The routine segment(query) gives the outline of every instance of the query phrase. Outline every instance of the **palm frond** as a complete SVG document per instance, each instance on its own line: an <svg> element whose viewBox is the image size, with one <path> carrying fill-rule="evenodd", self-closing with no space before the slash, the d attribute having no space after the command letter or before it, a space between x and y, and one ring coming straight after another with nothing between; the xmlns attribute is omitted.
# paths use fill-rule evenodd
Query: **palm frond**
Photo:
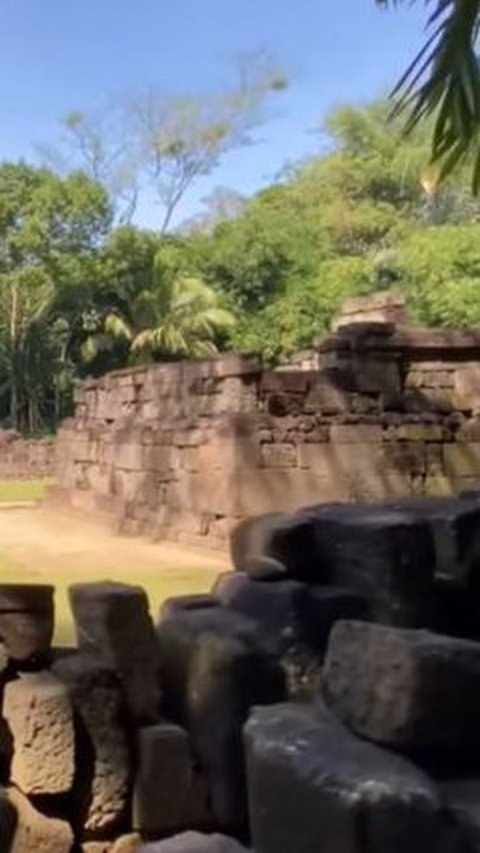
<svg viewBox="0 0 480 853"><path fill-rule="evenodd" d="M475 193L480 192L480 68L476 50L480 18L480 0L424 0L425 7L433 7L428 17L427 24L428 36L424 46L407 69L392 94L397 99L394 114L409 111L406 127L407 133L413 130L418 123L433 115L435 120L432 144L432 162L440 164L439 175L441 179L448 174L464 159L471 158L473 165L472 187ZM376 0L377 4L385 7L397 5L403 0Z"/></svg>

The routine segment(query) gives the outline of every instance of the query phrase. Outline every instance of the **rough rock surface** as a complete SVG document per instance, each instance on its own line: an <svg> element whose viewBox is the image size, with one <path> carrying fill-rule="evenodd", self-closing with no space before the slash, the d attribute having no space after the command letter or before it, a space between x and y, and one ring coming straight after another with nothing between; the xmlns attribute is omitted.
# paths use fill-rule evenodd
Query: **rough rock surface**
<svg viewBox="0 0 480 853"><path fill-rule="evenodd" d="M185 730L173 724L164 723L141 729L138 736L138 765L133 794L133 823L135 828L148 838L166 836L179 831L189 825L188 809L193 777L193 768L188 735Z"/></svg>
<svg viewBox="0 0 480 853"><path fill-rule="evenodd" d="M12 848L8 853L71 853L73 842L73 833L69 823L56 818L47 817L36 810L26 797L13 787L8 790L8 798L16 810L18 821Z"/></svg>
<svg viewBox="0 0 480 853"><path fill-rule="evenodd" d="M44 672L24 674L18 679L7 684L4 691L3 715L13 736L14 753L11 768L11 781L27 794L66 794L72 789L75 767L73 714L68 689L49 672Z"/></svg>
<svg viewBox="0 0 480 853"><path fill-rule="evenodd" d="M69 589L71 605L75 620L79 648L99 657L117 671L124 689L129 712L133 720L144 723L153 722L159 718L160 696L158 672L157 649L154 630L149 613L148 600L145 591L141 588L113 582L100 582L88 584L74 584Z"/></svg>
<svg viewBox="0 0 480 853"><path fill-rule="evenodd" d="M87 834L113 829L128 810L131 760L128 743L128 731L125 725L123 701L117 675L101 661L84 654L74 654L58 660L53 667L54 674L68 689L77 718L77 749L83 760L78 762L73 795L78 826Z"/></svg>
<svg viewBox="0 0 480 853"><path fill-rule="evenodd" d="M187 705L192 745L202 770L206 775L210 793L213 815L221 829L240 831L245 830L247 823L246 785L242 741L242 727L252 706L279 701L284 695L284 678L277 665L260 650L240 638L204 634L197 641L197 647L191 662L187 691Z"/></svg>
<svg viewBox="0 0 480 853"><path fill-rule="evenodd" d="M287 573L290 577L302 580L321 580L321 568L318 564L315 531L309 517L294 516L281 513L270 513L247 519L242 522L233 530L230 541L233 566L238 571L244 571L256 580L277 580Z"/></svg>
<svg viewBox="0 0 480 853"><path fill-rule="evenodd" d="M431 616L435 556L433 538L429 523L415 518L409 512L366 505L326 505L305 510L299 513L313 519L316 533L318 560L321 572L317 582L325 582L354 590L369 602L371 618L375 621L401 626L422 627Z"/></svg>
<svg viewBox="0 0 480 853"><path fill-rule="evenodd" d="M345 853L404 853L409 850L437 853L441 830L441 797L432 781L406 760L358 739L321 708L289 704L254 710L245 728L252 836L254 849L263 853L317 853L321 850Z"/></svg>
<svg viewBox="0 0 480 853"><path fill-rule="evenodd" d="M49 585L7 584L0 584L0 639L4 644L10 657L17 661L22 662L38 658L44 658L49 651L53 635L54 617L54 587Z"/></svg>
<svg viewBox="0 0 480 853"><path fill-rule="evenodd" d="M446 636L422 630L399 629L353 621L340 621L332 629L323 677L323 691L329 706L356 732L379 743L411 748L448 751L453 755L460 750L469 752L480 749L480 731L477 723L480 713L480 643Z"/></svg>

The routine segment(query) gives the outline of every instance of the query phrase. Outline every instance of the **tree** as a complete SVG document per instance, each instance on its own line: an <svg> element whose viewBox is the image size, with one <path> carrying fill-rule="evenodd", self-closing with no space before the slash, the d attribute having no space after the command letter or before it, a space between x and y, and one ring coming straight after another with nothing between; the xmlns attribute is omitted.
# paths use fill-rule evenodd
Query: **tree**
<svg viewBox="0 0 480 853"><path fill-rule="evenodd" d="M59 409L59 401L51 399L61 387L61 375L67 368L66 325L59 309L62 290L72 288L73 271L81 269L83 261L96 252L110 221L110 212L107 198L101 188L84 177L75 175L63 181L46 170L33 168L20 164L3 164L0 168L0 393L7 404L10 423L17 428L37 429L41 426L48 403Z"/></svg>
<svg viewBox="0 0 480 853"><path fill-rule="evenodd" d="M102 317L95 332L86 338L83 348L84 358L88 361L95 359L102 350L111 348L118 341L127 343L131 356L135 360L153 360L158 361L185 358L210 357L218 352L217 343L234 325L234 316L222 306L218 293L198 278L184 275L177 269L175 254L163 249L154 255L152 271L142 289L136 293L125 312L111 311Z"/></svg>
<svg viewBox="0 0 480 853"><path fill-rule="evenodd" d="M410 109L410 114L405 128L410 132L419 122L434 116L434 127L432 141L432 163L438 167L436 180L440 180L463 160L470 159L473 164L472 186L475 193L480 191L480 69L476 50L480 24L480 0L433 0L433 10L428 18L429 35L422 49L408 68L396 87L395 95L399 96L397 110ZM403 0L375 0L380 6L390 6ZM432 0L425 0L426 5Z"/></svg>
<svg viewBox="0 0 480 853"><path fill-rule="evenodd" d="M60 148L46 153L50 162L83 169L93 179L102 183L123 212L119 219L124 222L131 221L141 190L147 189L152 192L161 209L160 232L166 232L181 201L197 179L211 173L228 151L252 142L251 132L264 120L266 103L272 95L283 90L287 85L284 77L262 52L243 58L239 65L234 83L218 95L169 95L154 89L105 107L98 116L76 111L65 120Z"/></svg>

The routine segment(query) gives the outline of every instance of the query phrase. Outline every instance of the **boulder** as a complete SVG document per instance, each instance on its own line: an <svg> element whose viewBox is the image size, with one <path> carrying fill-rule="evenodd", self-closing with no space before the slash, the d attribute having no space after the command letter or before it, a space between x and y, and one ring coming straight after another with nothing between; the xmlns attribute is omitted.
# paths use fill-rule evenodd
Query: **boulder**
<svg viewBox="0 0 480 853"><path fill-rule="evenodd" d="M443 781L439 786L443 796L446 808L452 817L456 832L457 846L459 851L469 853L476 853L480 848L480 776Z"/></svg>
<svg viewBox="0 0 480 853"><path fill-rule="evenodd" d="M322 568L317 581L336 585L355 591L368 602L372 619L383 623L412 627L423 627L431 618L435 554L431 525L426 521L420 521L407 512L368 505L325 505L301 511L299 515L308 517L315 527L316 537L317 565Z"/></svg>
<svg viewBox="0 0 480 853"><path fill-rule="evenodd" d="M49 585L7 584L0 584L0 639L6 648L9 657L20 663L33 660L44 661L48 654L53 636L54 622L54 587Z"/></svg>
<svg viewBox="0 0 480 853"><path fill-rule="evenodd" d="M6 685L4 691L3 714L13 738L13 757L11 767L11 781L27 794L43 795L62 794L71 792L75 769L73 712L68 689L49 672L26 674Z"/></svg>
<svg viewBox="0 0 480 853"><path fill-rule="evenodd" d="M241 521L232 532L230 543L232 560L235 570L247 572L254 580L278 580L287 575L294 579L321 582L321 568L318 564L315 531L310 519L306 516L270 513Z"/></svg>
<svg viewBox="0 0 480 853"><path fill-rule="evenodd" d="M478 724L480 713L480 644L422 630L401 629L353 621L340 621L332 629L323 675L323 694L330 707L356 732L379 743L411 750L442 751L454 757L462 751L471 754L480 749L480 731Z"/></svg>
<svg viewBox="0 0 480 853"><path fill-rule="evenodd" d="M442 833L441 800L438 790L430 779L406 760L358 739L323 709L305 705L285 704L253 710L245 729L251 825L253 848L261 853L317 853L321 850L345 853L405 853L410 850L425 853L439 853L438 844Z"/></svg>
<svg viewBox="0 0 480 853"><path fill-rule="evenodd" d="M17 814L17 824L13 841L11 848L0 848L11 853L71 853L73 846L74 837L71 827L66 821L56 818L48 817L37 810L27 798L14 787L8 789L8 797Z"/></svg>
<svg viewBox="0 0 480 853"><path fill-rule="evenodd" d="M103 662L85 654L76 654L59 659L53 666L54 675L67 687L76 716L77 757L82 755L77 764L73 795L75 821L78 834L92 835L113 831L126 815L129 803L130 775L130 759L128 743L128 733L124 720L124 704L118 679L114 671L108 668Z"/></svg>
<svg viewBox="0 0 480 853"><path fill-rule="evenodd" d="M141 729L138 734L137 743L137 769L133 793L133 826L147 838L167 836L186 828L189 824L188 809L193 777L192 761L188 734L184 729L173 724L163 723Z"/></svg>
<svg viewBox="0 0 480 853"><path fill-rule="evenodd" d="M219 834L206 835L195 832L185 832L172 838L142 847L139 853L248 853L248 851L235 840Z"/></svg>
<svg viewBox="0 0 480 853"><path fill-rule="evenodd" d="M78 646L81 650L94 655L105 662L118 673L125 694L128 712L134 722L143 723L155 722L159 718L160 696L158 673L157 646L146 593L139 587L107 581L105 582L72 585L69 590L71 604L76 626Z"/></svg>

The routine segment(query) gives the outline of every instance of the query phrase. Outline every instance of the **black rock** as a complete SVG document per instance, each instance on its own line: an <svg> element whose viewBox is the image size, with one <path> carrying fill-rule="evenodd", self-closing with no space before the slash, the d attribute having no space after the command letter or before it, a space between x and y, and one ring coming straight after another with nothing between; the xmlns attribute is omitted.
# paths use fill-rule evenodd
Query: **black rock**
<svg viewBox="0 0 480 853"><path fill-rule="evenodd" d="M269 654L262 643L255 622L221 607L185 612L160 623L158 629L162 681L165 697L170 702L166 711L189 730L194 754L200 770L206 776L214 820L219 828L244 834L248 824L244 762L242 744L242 727L252 705L279 701L286 693L283 673L275 658Z"/></svg>
<svg viewBox="0 0 480 853"><path fill-rule="evenodd" d="M480 644L470 641L421 630L400 629L353 621L339 621L332 630L323 674L323 693L328 704L354 731L374 741L411 751L442 752L456 758L462 752L479 754L480 746Z"/></svg>
<svg viewBox="0 0 480 853"><path fill-rule="evenodd" d="M278 580L287 575L293 579L310 581L321 580L316 551L316 541L314 527L308 517L275 513L272 513L244 520L231 533L231 554L234 567L237 571L247 572L255 580Z"/></svg>
<svg viewBox="0 0 480 853"><path fill-rule="evenodd" d="M407 512L420 521L427 521L431 527L435 546L436 566L436 576L466 582L474 565L480 558L480 501L473 499L459 499L455 497L420 497L418 498L408 498L391 504L391 506Z"/></svg>
<svg viewBox="0 0 480 853"><path fill-rule="evenodd" d="M427 626L432 617L432 597L435 557L433 538L430 523L416 519L407 512L370 505L326 505L302 511L299 516L307 516L315 527L317 564L321 571L318 581L354 590L368 602L372 619L387 624L415 627Z"/></svg>
<svg viewBox="0 0 480 853"><path fill-rule="evenodd" d="M244 730L246 746L252 838L254 849L260 853L351 853L439 853L443 830L440 796L433 782L408 761L362 741L350 733L335 719L321 708L289 704L254 710Z"/></svg>

